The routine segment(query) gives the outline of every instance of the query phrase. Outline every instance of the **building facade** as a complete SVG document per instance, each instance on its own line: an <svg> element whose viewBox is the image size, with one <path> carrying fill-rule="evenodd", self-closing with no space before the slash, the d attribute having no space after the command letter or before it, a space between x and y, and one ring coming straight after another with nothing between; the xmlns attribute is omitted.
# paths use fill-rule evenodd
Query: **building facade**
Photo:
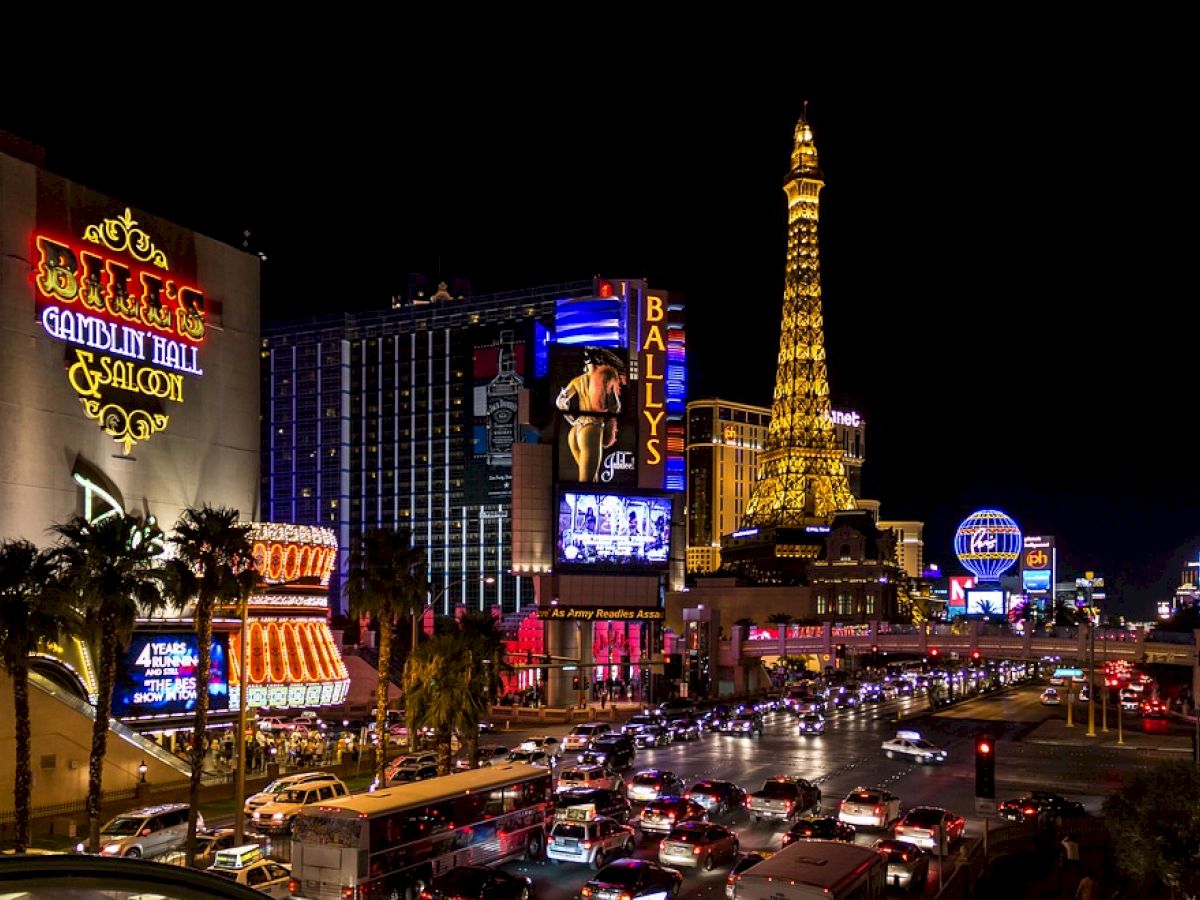
<svg viewBox="0 0 1200 900"><path fill-rule="evenodd" d="M738 529L759 474L759 454L765 445L771 417L771 409L718 399L689 401L687 420L688 508L687 568L690 574L713 573L721 567L720 537ZM853 496L861 498L861 474L865 451L865 420L855 411L831 410L835 444L842 450L847 475Z"/></svg>
<svg viewBox="0 0 1200 900"><path fill-rule="evenodd" d="M910 579L923 579L925 573L924 560L923 523L918 521L878 521L879 529L890 529L896 534L896 561Z"/></svg>

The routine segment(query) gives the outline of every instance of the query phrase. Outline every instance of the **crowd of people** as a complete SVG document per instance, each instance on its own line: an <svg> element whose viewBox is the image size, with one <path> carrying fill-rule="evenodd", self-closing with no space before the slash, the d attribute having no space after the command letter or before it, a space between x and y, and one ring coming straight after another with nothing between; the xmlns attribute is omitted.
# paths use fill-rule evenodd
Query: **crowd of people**
<svg viewBox="0 0 1200 900"><path fill-rule="evenodd" d="M335 738L318 729L266 730L254 726L252 734L248 734L245 747L247 773L265 773L269 765L276 764L282 770L318 766L357 760L360 749L357 735L351 732L344 732ZM205 774L220 775L233 771L236 764L233 729L226 728L212 733L204 756L203 767ZM191 734L173 741L168 748L185 760L190 760Z"/></svg>

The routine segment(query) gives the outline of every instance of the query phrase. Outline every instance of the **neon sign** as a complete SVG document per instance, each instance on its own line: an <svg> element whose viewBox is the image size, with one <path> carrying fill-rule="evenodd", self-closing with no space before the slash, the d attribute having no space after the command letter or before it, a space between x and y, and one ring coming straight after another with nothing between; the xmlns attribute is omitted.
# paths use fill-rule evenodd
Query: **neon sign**
<svg viewBox="0 0 1200 900"><path fill-rule="evenodd" d="M112 253L108 256L95 249L39 234L34 238L38 259L36 286L40 308L39 321L47 334L70 347L66 360L68 381L88 415L129 454L135 444L168 427L171 405L184 403L184 376L202 376L197 350L207 337L204 293L163 274L170 271L168 258L126 209L122 215L85 228L82 240Z"/></svg>
<svg viewBox="0 0 1200 900"><path fill-rule="evenodd" d="M642 424L642 463L646 477L641 480L643 486L661 487L662 479L661 468L664 460L665 408L666 397L665 366L667 347L663 332L665 324L665 305L662 297L648 294L644 297L643 317L645 327L640 348L642 355L641 378L643 384L640 408L645 421Z"/></svg>
<svg viewBox="0 0 1200 900"><path fill-rule="evenodd" d="M253 567L265 583L272 584L291 582L303 579L313 581L327 587L337 558L337 540L332 530L324 527L274 523L251 523L249 534L252 544Z"/></svg>

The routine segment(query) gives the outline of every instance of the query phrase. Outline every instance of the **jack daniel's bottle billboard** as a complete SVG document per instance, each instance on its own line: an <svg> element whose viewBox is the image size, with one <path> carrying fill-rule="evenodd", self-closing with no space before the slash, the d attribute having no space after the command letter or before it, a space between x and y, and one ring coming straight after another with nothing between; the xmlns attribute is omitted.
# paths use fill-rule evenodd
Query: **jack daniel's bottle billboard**
<svg viewBox="0 0 1200 900"><path fill-rule="evenodd" d="M487 448L487 466L512 468L512 446L516 439L518 408L518 394L524 383L523 377L516 372L516 359L513 345L514 331L504 329L500 334L499 351L496 374L486 386Z"/></svg>

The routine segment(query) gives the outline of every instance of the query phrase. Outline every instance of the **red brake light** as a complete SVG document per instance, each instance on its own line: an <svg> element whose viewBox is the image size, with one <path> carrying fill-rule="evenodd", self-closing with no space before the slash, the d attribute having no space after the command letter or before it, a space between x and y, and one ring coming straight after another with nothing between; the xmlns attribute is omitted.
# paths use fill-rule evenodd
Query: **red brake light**
<svg viewBox="0 0 1200 900"><path fill-rule="evenodd" d="M699 856L703 848L699 845L695 845L693 848L693 854Z"/></svg>
<svg viewBox="0 0 1200 900"><path fill-rule="evenodd" d="M289 879L288 886L289 893L294 894L298 893L301 887L300 882L296 879Z"/></svg>
<svg viewBox="0 0 1200 900"><path fill-rule="evenodd" d="M618 900L632 900L631 894L627 893L623 893L619 895Z"/></svg>
<svg viewBox="0 0 1200 900"><path fill-rule="evenodd" d="M585 840L581 842L581 846L585 849L591 849L594 843L590 840Z"/></svg>
<svg viewBox="0 0 1200 900"><path fill-rule="evenodd" d="M882 812L882 807L878 805L874 807L874 814L879 816Z"/></svg>
<svg viewBox="0 0 1200 900"><path fill-rule="evenodd" d="M355 887L351 886L352 887L342 887L341 894L342 900L353 900L356 896L357 891Z"/></svg>

